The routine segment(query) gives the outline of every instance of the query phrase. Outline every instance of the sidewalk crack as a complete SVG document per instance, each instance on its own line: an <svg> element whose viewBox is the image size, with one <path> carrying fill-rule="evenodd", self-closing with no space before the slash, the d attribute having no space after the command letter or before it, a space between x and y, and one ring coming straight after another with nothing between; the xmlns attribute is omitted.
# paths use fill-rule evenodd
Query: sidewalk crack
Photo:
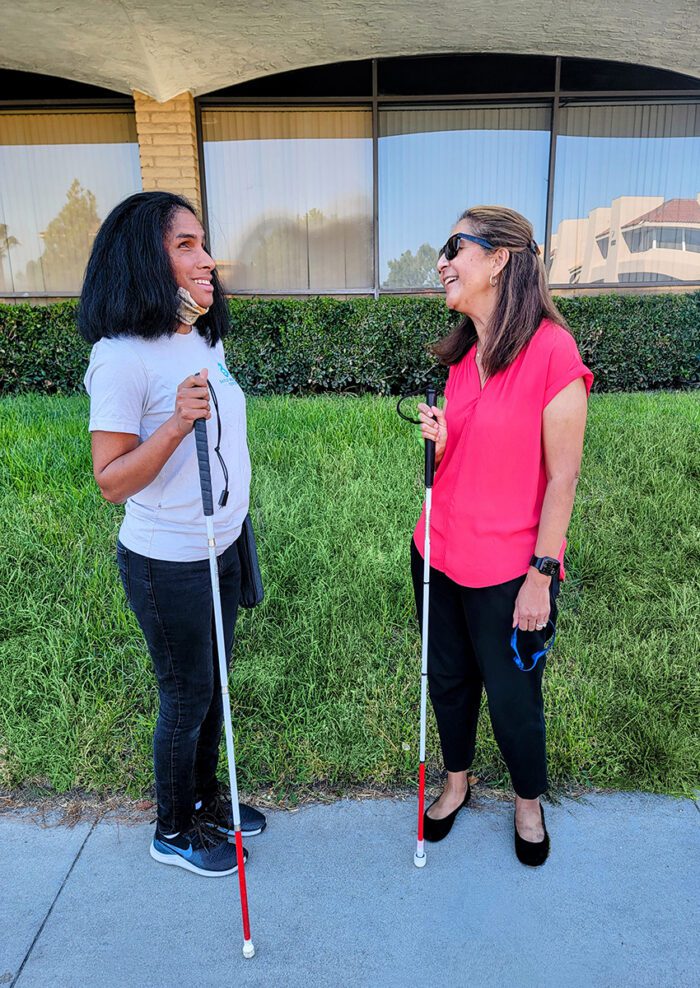
<svg viewBox="0 0 700 988"><path fill-rule="evenodd" d="M16 975L10 985L10 988L15 988L30 956L43 931L44 928L69 878L98 822L98 817L93 822L80 847L54 898L18 970Z"/></svg>

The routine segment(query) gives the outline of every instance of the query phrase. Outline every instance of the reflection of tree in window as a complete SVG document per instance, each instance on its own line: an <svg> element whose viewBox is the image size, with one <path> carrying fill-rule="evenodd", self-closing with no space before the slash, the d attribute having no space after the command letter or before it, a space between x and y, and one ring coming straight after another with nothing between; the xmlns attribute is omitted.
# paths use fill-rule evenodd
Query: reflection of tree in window
<svg viewBox="0 0 700 988"><path fill-rule="evenodd" d="M372 279L371 220L368 209L347 217L329 216L314 208L299 216L263 217L246 236L237 251L239 261L230 262L218 260L218 268L227 289L278 290L341 290L345 288L367 288Z"/></svg>
<svg viewBox="0 0 700 988"><path fill-rule="evenodd" d="M438 259L437 249L433 248L430 244L424 243L417 250L415 254L408 250L404 251L398 258L388 261L389 274L382 287L388 288L432 288L439 287L440 283L436 266Z"/></svg>
<svg viewBox="0 0 700 988"><path fill-rule="evenodd" d="M46 291L76 290L80 287L91 246L101 221L96 208L96 196L88 189L83 188L76 177L67 191L66 201L60 211L41 234L44 250L38 259L27 264L25 276L30 284L43 284Z"/></svg>
<svg viewBox="0 0 700 988"><path fill-rule="evenodd" d="M12 247L19 246L19 242L15 237L8 234L8 229L6 224L0 224L0 290L4 291L7 287L6 283L5 260L7 258L9 263L9 252Z"/></svg>

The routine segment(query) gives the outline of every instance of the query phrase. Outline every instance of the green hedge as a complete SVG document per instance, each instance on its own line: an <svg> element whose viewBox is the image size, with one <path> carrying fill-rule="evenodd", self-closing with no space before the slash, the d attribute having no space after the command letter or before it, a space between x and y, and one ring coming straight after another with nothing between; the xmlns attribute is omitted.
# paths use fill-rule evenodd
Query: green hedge
<svg viewBox="0 0 700 988"><path fill-rule="evenodd" d="M427 345L445 333L455 319L440 297L389 297L339 300L317 296L309 299L233 299L229 302L233 329L225 344L230 368L248 394L344 392L418 393L429 377L445 378L427 353ZM700 293L671 295L606 295L559 299L559 305L578 342L583 358L595 373L597 391L627 391L691 386L700 382ZM0 304L0 393L35 392L68 394L80 390L89 349L75 333L75 301L42 306Z"/></svg>

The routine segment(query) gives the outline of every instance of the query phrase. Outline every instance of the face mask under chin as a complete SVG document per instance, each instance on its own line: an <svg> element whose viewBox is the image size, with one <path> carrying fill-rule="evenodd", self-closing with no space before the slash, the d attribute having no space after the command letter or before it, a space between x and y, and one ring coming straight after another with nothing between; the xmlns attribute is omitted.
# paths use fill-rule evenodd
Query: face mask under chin
<svg viewBox="0 0 700 988"><path fill-rule="evenodd" d="M177 293L178 305L178 318L181 323L192 326L197 320L202 315L209 311L209 307L203 307L197 304L189 292L184 287L178 287Z"/></svg>

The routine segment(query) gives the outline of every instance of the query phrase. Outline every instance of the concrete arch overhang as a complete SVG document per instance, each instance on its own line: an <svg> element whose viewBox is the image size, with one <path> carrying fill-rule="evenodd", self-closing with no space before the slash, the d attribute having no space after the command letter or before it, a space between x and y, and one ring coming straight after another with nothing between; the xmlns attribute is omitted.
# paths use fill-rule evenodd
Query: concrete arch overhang
<svg viewBox="0 0 700 988"><path fill-rule="evenodd" d="M612 60L648 65L700 78L700 7L697 0L572 0L558 4L550 0L431 0L373 0L260 0L256 3L233 0L67 0L5 0L0 48L0 67L61 77L126 93L137 89L162 102L186 90L201 95L262 76L322 64L371 58L458 52L554 55Z"/></svg>

